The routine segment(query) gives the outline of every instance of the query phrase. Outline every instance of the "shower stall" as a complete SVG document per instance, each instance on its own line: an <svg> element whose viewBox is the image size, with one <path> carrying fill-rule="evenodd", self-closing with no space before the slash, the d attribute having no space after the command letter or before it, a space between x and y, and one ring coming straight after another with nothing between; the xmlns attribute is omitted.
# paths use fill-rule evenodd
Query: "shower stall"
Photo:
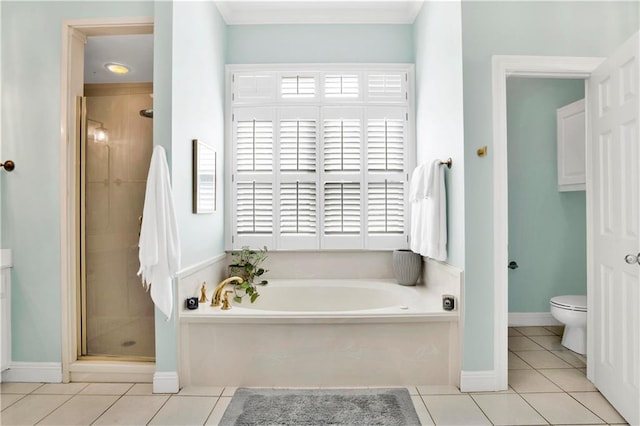
<svg viewBox="0 0 640 426"><path fill-rule="evenodd" d="M80 151L80 279L79 310L80 314L79 357L153 361L155 357L154 307L138 276L138 242L148 170L153 147L152 96L152 84L86 84L82 107L84 128Z"/></svg>

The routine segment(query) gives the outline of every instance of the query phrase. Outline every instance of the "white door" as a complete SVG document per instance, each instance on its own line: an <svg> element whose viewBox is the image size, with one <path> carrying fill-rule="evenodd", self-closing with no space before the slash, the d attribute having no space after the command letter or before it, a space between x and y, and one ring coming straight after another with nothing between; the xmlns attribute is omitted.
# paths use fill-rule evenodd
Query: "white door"
<svg viewBox="0 0 640 426"><path fill-rule="evenodd" d="M591 211L592 259L588 292L588 306L589 318L588 335L590 352L588 353L589 377L601 392L631 425L640 425L640 313L640 254L639 226L640 218L640 181L639 167L640 161L638 131L640 98L638 92L640 76L638 66L639 38L636 34L625 43L593 73L589 81L588 99L590 104L591 136L588 158L592 174L591 187L593 204Z"/></svg>

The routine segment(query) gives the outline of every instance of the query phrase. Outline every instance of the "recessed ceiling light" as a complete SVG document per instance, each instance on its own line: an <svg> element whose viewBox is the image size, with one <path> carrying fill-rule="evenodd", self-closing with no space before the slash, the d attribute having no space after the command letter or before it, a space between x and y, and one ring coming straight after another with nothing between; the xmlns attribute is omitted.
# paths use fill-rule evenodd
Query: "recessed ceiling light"
<svg viewBox="0 0 640 426"><path fill-rule="evenodd" d="M107 63L106 65L105 63L105 68L109 71L115 74L123 75L128 73L130 70L130 68L122 64L116 63Z"/></svg>

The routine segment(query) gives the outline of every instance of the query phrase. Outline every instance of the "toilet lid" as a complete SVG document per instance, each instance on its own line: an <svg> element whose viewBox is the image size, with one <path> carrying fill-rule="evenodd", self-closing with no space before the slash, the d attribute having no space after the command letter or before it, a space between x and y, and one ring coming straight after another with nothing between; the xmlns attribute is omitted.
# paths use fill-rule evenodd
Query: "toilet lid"
<svg viewBox="0 0 640 426"><path fill-rule="evenodd" d="M587 308L587 297L584 295L565 295L561 296L557 296L550 299L550 304L560 308L577 311L582 311L586 312Z"/></svg>

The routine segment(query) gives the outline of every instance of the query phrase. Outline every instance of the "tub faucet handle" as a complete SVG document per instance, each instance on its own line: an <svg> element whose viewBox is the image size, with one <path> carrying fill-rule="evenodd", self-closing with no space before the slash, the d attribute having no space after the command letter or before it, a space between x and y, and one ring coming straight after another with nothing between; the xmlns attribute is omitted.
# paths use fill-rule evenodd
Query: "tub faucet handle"
<svg viewBox="0 0 640 426"><path fill-rule="evenodd" d="M229 300L229 294L234 293L234 291L232 290L228 290L224 292L224 293L221 310L227 310L231 309L231 306Z"/></svg>

